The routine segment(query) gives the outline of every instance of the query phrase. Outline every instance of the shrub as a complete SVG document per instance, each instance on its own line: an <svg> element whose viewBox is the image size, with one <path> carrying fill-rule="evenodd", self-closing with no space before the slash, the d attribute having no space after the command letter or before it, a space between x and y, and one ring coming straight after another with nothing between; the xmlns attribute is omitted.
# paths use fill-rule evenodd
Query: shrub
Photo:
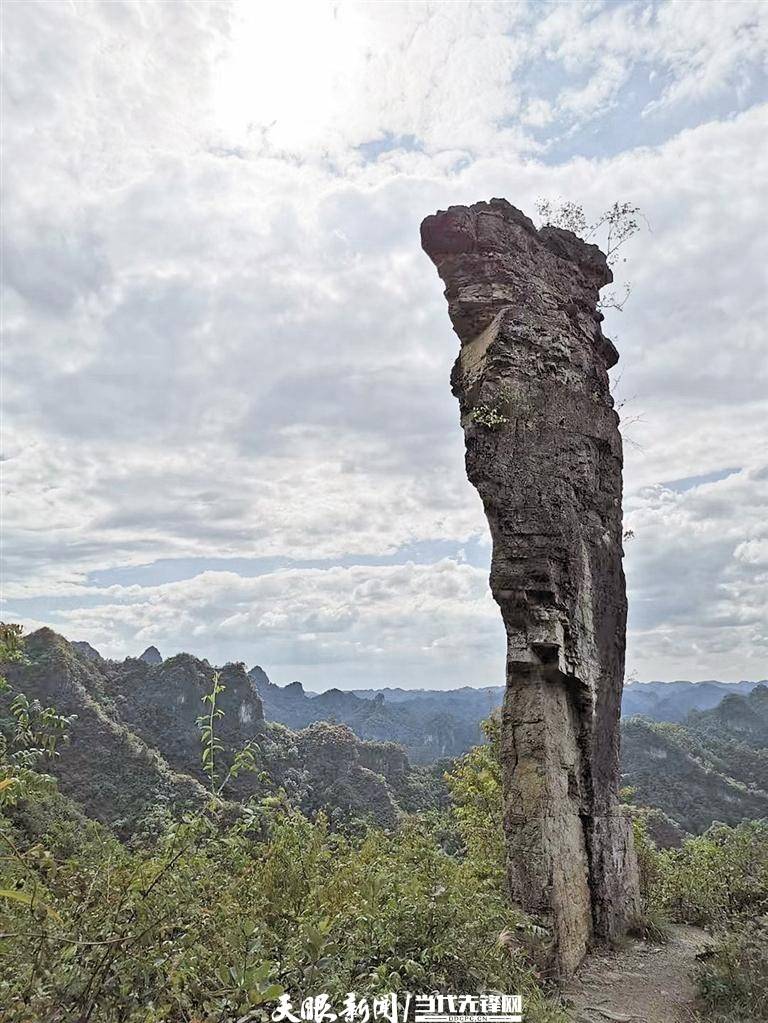
<svg viewBox="0 0 768 1023"><path fill-rule="evenodd" d="M173 827L151 852L130 851L103 832L75 857L36 865L36 885L51 914L23 902L2 907L0 999L12 1019L82 1018L103 1021L181 1021L196 1015L220 1021L255 1009L284 990L299 995L321 989L336 997L355 990L360 995L409 990L475 991L491 988L528 993L531 1020L556 1020L558 1011L537 991L531 971L498 943L498 935L515 920L501 891L469 862L444 853L426 822L411 817L394 834L371 828L355 839L331 831L323 814L312 821L286 805L258 805L251 808L265 840L254 841L252 821L224 830L199 817ZM22 892L29 890L25 870L11 868L8 882Z"/></svg>
<svg viewBox="0 0 768 1023"><path fill-rule="evenodd" d="M643 816L640 812L634 817L635 841L640 870L644 917L639 923L640 932L652 937L657 924L663 929L666 918L710 928L717 939L713 949L705 952L697 973L699 992L704 1003L713 1013L726 1012L728 1021L768 1019L768 821L747 821L733 828L716 823L704 835L688 839L679 850L658 850L645 832Z"/></svg>
<svg viewBox="0 0 768 1023"><path fill-rule="evenodd" d="M704 835L686 840L680 850L667 850L660 854L659 873L656 883L659 897L673 919L704 926L721 927L743 917L759 915L768 912L768 821L749 821L733 827L715 823Z"/></svg>
<svg viewBox="0 0 768 1023"><path fill-rule="evenodd" d="M710 1009L724 1011L730 1021L740 1017L745 1023L760 1020L768 1020L768 915L755 920L746 920L738 929L726 932L719 940L713 954L707 956L697 970L697 982L702 999Z"/></svg>

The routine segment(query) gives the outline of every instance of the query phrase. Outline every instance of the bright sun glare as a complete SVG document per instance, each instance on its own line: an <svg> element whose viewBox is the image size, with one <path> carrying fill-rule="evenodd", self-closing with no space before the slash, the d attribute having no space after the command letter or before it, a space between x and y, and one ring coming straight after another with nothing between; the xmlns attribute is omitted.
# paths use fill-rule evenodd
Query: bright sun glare
<svg viewBox="0 0 768 1023"><path fill-rule="evenodd" d="M245 2L238 5L231 32L231 43L218 69L213 96L216 123L230 145L249 147L266 141L279 150L299 151L322 145L340 128L344 130L344 110L352 105L351 82L365 80L362 68L368 58L368 25L358 9L321 3L293 3L282 5L264 5Z"/></svg>

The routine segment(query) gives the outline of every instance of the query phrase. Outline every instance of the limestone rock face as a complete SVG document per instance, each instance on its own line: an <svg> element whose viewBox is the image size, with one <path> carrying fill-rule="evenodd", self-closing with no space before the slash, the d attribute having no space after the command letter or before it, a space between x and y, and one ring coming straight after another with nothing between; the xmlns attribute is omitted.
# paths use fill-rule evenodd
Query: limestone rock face
<svg viewBox="0 0 768 1023"><path fill-rule="evenodd" d="M85 641L75 641L71 643L72 649L81 657L88 661L97 662L101 662L103 659L100 653L89 643Z"/></svg>
<svg viewBox="0 0 768 1023"><path fill-rule="evenodd" d="M158 665L162 663L163 659L158 649L154 646L150 646L146 649L145 649L138 659L149 665Z"/></svg>
<svg viewBox="0 0 768 1023"><path fill-rule="evenodd" d="M600 328L602 316L596 309L599 289L613 278L603 253L566 230L534 227L532 221L503 199L456 207L424 219L421 242L445 284L450 317L461 347L451 376L465 434L467 474L483 501L493 542L490 585L503 617L508 640L507 679L502 728L508 872L512 897L554 932L553 969L565 976L575 969L591 940L613 940L637 910L637 870L629 825L618 808L619 722L624 667L626 602L622 557L622 446L607 373L619 356Z"/></svg>
<svg viewBox="0 0 768 1023"><path fill-rule="evenodd" d="M270 681L264 669L260 665L256 665L248 671L248 676L254 685L263 684L269 685Z"/></svg>

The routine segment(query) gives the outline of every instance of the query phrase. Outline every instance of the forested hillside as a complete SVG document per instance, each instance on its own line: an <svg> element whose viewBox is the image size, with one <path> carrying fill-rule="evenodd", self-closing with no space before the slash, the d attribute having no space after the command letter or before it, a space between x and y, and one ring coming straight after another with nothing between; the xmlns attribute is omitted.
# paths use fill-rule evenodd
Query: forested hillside
<svg viewBox="0 0 768 1023"><path fill-rule="evenodd" d="M50 765L62 791L91 818L109 825L120 835L161 828L171 815L197 809L207 800L210 778L201 760L200 717L211 711L203 698L213 690L215 671L208 662L183 654L153 664L139 658L113 663L77 650L53 631L43 628L26 639L23 662L5 665L5 673L13 686L44 706L53 705L70 720L67 739ZM438 805L446 797L440 767L413 768L401 747L389 742L361 742L346 725L319 721L296 731L264 719L262 703L242 665L229 664L218 673L217 711L221 713L217 767L224 773L234 765L234 751L246 749L251 770L239 770L228 780L227 795L229 801L266 796L279 789L285 791L293 804L305 810L366 816L385 826L393 824L401 810Z"/></svg>
<svg viewBox="0 0 768 1023"><path fill-rule="evenodd" d="M292 728L302 728L318 720L345 722L361 739L395 741L406 749L411 760L416 763L426 763L442 757L460 755L482 740L481 721L502 703L503 689L496 687L439 692L422 692L410 697L403 690L393 699L394 690L366 691L361 694L334 689L318 694L307 693L298 681L281 688L271 683L262 668L256 667L249 673L262 700L266 718L284 723Z"/></svg>
<svg viewBox="0 0 768 1023"><path fill-rule="evenodd" d="M297 682L284 688L271 684L262 669L228 663L217 673L208 662L183 653L164 660L156 649L121 662L105 660L88 644L72 644L45 628L26 638L24 662L6 666L10 682L44 705L55 705L61 714L72 717L70 737L50 766L62 790L89 817L109 825L119 836L158 831L174 813L196 810L206 800L210 780L200 760L200 717L210 709L204 700L218 677L217 711L221 712L219 768L225 772L233 766L234 750L246 750L253 770L237 770L227 783L228 803L265 797L279 789L305 813L323 809L331 815L362 815L391 827L402 812L444 807L447 795L442 775L452 760L483 740L481 721L491 713L500 691L463 689L440 694L424 691L406 699L403 691L360 695L335 690L309 695ZM768 752L766 748L768 688L759 685L744 695L728 695L713 709L692 714L683 726L633 717L623 722L622 785L634 791L634 802L660 810L664 824L655 834L663 844L677 843L685 833L701 833L715 820L728 823L768 816Z"/></svg>
<svg viewBox="0 0 768 1023"><path fill-rule="evenodd" d="M659 808L686 832L701 833L715 821L734 824L742 820L768 817L768 749L753 749L733 740L713 738L698 734L693 729L668 723L651 722L638 717L624 722L622 728L622 784L632 788L637 804Z"/></svg>
<svg viewBox="0 0 768 1023"><path fill-rule="evenodd" d="M529 1023L571 1023L568 1003L546 982L546 931L509 902L506 896L498 720L486 724L488 742L431 771L412 769L403 750L393 744L361 742L343 725L316 724L295 733L263 720L259 701L238 664L218 672L192 657L130 660L117 671L44 629L20 646L18 632L3 626L4 678L0 681L0 1004L7 1023L177 1023L267 1022L279 997L322 987L337 1002L354 990L359 999L408 990L521 992ZM768 1013L761 914L768 910L768 844L763 823L717 828L675 850L659 851L648 837L653 814L637 805L625 807L635 820L642 872L643 909L633 928L648 941L663 941L671 919L708 925L717 937L698 978L700 993L713 1018L747 1023ZM151 746L169 733L165 757ZM744 727L742 713L727 716L737 730Z"/></svg>

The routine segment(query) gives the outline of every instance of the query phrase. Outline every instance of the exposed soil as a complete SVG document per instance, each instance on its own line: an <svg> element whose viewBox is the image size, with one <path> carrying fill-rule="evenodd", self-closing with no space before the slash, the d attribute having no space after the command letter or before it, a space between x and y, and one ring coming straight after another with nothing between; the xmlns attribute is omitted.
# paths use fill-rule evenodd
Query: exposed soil
<svg viewBox="0 0 768 1023"><path fill-rule="evenodd" d="M620 951L601 950L590 955L563 993L570 1003L573 1023L695 1023L699 1018L695 1006L695 988L692 978L698 954L713 942L706 932L692 926L675 926L666 946L652 945L639 941Z"/></svg>

